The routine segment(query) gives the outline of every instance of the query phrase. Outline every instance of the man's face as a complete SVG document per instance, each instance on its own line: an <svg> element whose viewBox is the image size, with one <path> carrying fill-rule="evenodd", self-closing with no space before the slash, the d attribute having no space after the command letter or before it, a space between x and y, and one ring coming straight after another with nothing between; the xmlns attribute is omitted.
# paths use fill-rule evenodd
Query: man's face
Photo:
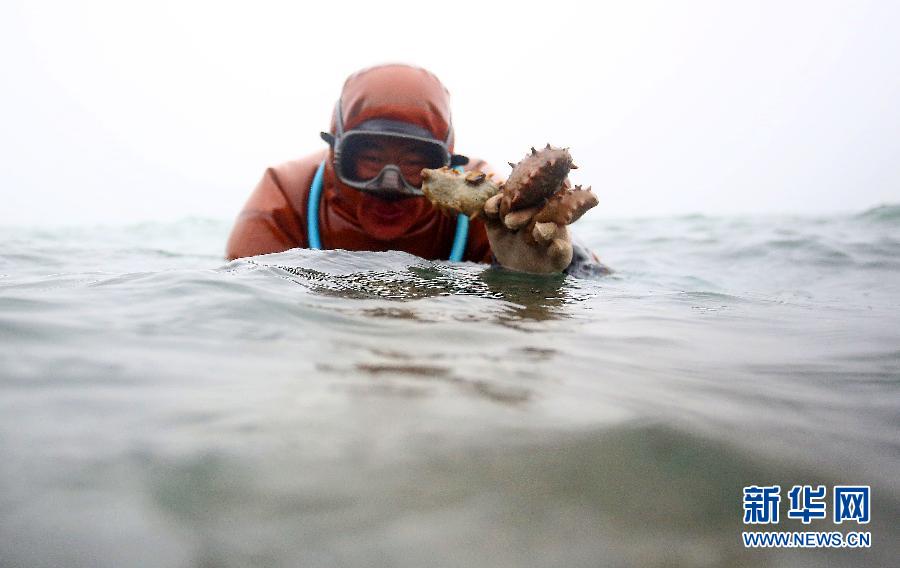
<svg viewBox="0 0 900 568"><path fill-rule="evenodd" d="M363 181L375 178L385 166L393 164L399 167L403 176L410 185L420 187L422 183L422 168L436 167L429 158L428 145L421 142L383 136L368 136L360 140L358 149L354 152L349 165L353 179Z"/></svg>

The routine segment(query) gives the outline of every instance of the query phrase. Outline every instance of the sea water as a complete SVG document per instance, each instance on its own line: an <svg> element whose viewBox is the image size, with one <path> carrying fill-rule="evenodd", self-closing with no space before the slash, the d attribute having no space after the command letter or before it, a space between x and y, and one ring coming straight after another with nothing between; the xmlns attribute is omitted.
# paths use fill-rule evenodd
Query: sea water
<svg viewBox="0 0 900 568"><path fill-rule="evenodd" d="M221 258L230 222L199 219L122 227L2 228L0 241L0 567L459 566L888 566L900 555L900 208L887 205L861 213L814 217L688 217L614 220L586 216L574 231L616 271L598 279L518 274L477 264L428 261L403 253L292 250L228 263ZM789 487L798 485L870 485L871 523L835 525L830 516L807 525L786 517ZM745 549L740 533L749 530L871 531L869 549ZM776 484L783 488L780 525L744 525L743 487Z"/></svg>

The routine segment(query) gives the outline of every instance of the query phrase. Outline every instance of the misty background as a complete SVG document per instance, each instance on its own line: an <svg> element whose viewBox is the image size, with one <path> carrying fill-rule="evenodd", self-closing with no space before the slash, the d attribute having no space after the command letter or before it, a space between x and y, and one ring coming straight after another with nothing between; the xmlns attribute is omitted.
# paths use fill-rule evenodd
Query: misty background
<svg viewBox="0 0 900 568"><path fill-rule="evenodd" d="M0 225L117 223L199 216L233 219L267 166L317 151L345 77L360 68L388 61L420 65L436 73L451 92L459 152L488 159L503 173L533 145L569 145L579 167L572 181L592 185L601 200L595 216L761 213L822 213L859 210L900 200L900 33L900 2L546 2L496 6L483 2L320 3L312 7L295 2L5 2L0 9L0 38L4 83L0 96Z"/></svg>

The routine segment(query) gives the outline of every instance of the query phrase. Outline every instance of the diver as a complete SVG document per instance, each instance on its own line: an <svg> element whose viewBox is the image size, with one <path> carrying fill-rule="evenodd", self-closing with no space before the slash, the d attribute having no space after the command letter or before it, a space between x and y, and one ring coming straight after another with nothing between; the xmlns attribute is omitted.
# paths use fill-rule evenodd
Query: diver
<svg viewBox="0 0 900 568"><path fill-rule="evenodd" d="M501 222L486 223L481 217L471 220L462 215L454 219L439 213L421 193L421 169L448 166L491 173L495 171L484 162L454 153L454 134L447 90L433 74L424 69L399 63L368 68L352 74L345 82L333 113L330 132L320 134L329 147L315 153L268 169L239 214L228 241L225 255L230 259L284 251L295 247L363 251L401 250L426 259L444 259L498 264L492 250L504 250L503 258L522 258L521 262L506 262L505 268L530 272L564 271L571 274L605 274L607 270L590 250L573 244L567 231L562 230L567 246L549 248L508 230Z"/></svg>

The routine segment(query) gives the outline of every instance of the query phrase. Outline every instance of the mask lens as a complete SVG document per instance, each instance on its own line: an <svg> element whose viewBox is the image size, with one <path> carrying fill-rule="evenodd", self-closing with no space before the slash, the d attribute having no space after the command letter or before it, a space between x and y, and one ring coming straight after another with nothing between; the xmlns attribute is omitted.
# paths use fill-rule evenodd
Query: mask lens
<svg viewBox="0 0 900 568"><path fill-rule="evenodd" d="M403 175L399 183L414 188L420 188L422 181L421 172L423 168L438 168L447 164L447 152L439 145L388 137L374 136L351 136L346 137L341 149L340 174L343 179L368 185L368 190L376 190L380 180L395 186L393 172ZM384 187L389 191L395 188Z"/></svg>
<svg viewBox="0 0 900 568"><path fill-rule="evenodd" d="M424 147L404 157L400 162L399 166L405 180L411 185L416 187L420 187L422 182L422 177L421 173L423 168L436 169L448 164L437 148Z"/></svg>

